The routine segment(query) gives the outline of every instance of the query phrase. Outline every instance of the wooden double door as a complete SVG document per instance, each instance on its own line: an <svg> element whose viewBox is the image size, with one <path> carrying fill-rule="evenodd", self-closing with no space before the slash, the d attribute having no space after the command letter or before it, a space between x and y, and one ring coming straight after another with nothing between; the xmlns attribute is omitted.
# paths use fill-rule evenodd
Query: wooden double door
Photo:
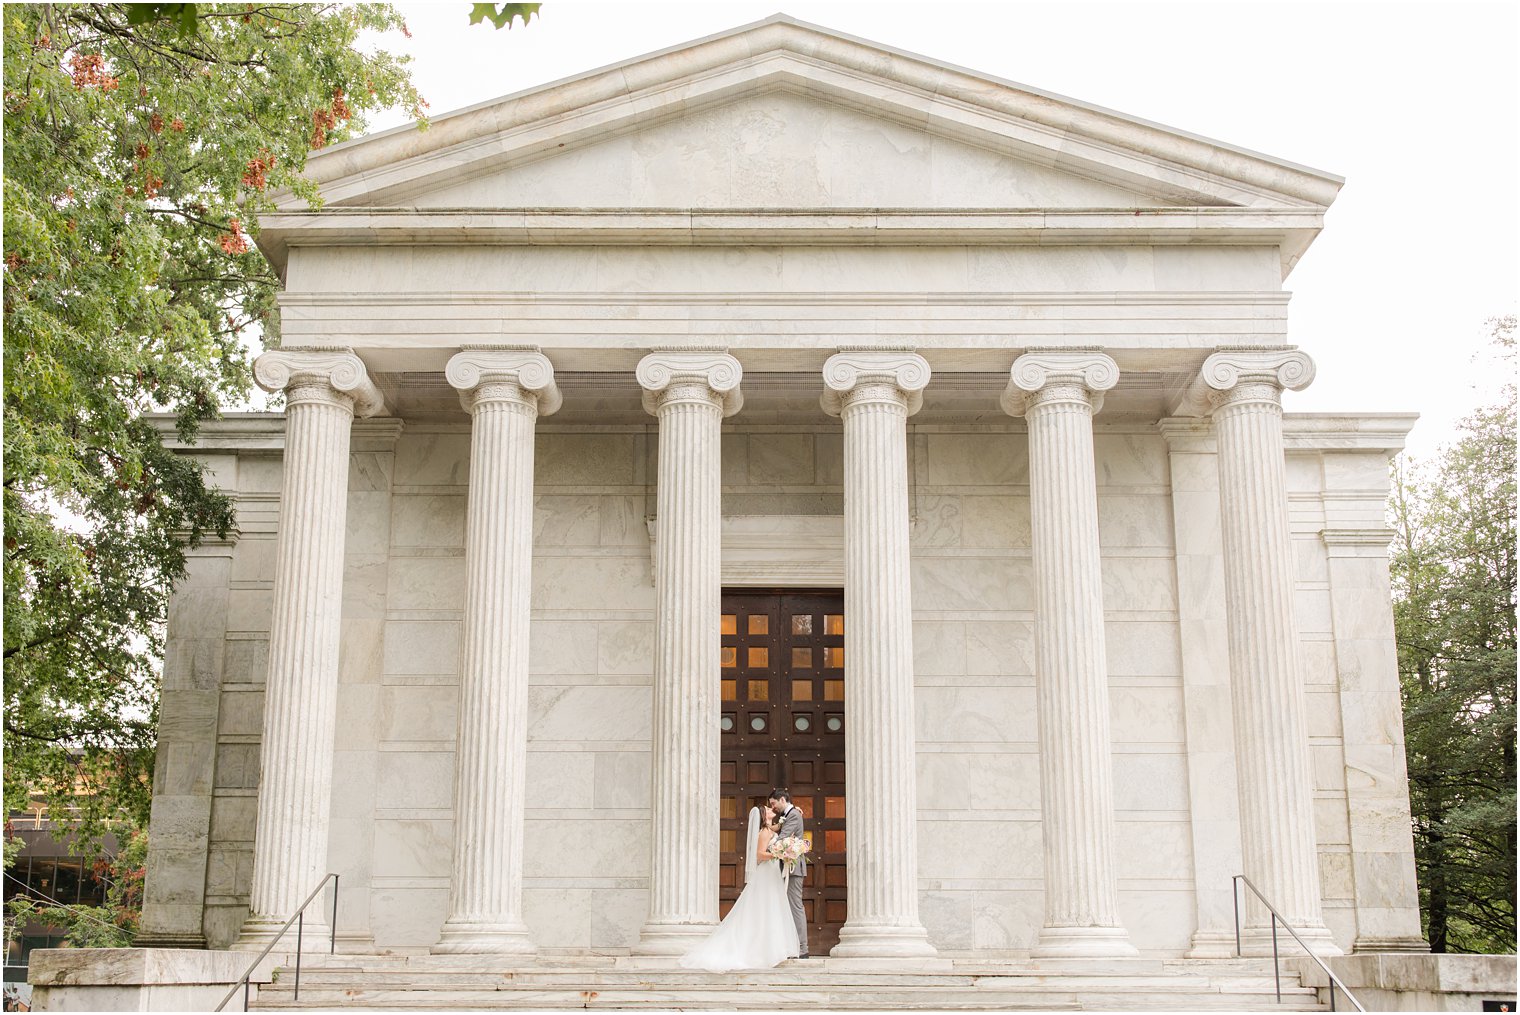
<svg viewBox="0 0 1520 1015"><path fill-rule="evenodd" d="M846 919L845 736L843 592L725 591L722 599L721 744L720 912L725 916L743 887L747 820L751 806L763 807L772 788L787 788L805 817L806 835L813 845L803 898L809 929L809 952L825 956L834 945Z"/></svg>

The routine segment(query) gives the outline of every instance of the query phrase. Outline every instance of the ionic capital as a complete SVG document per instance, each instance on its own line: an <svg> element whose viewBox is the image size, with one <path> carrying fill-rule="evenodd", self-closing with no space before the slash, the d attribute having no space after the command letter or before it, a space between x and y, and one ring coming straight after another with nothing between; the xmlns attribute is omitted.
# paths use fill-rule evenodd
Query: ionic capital
<svg viewBox="0 0 1520 1015"><path fill-rule="evenodd" d="M655 351L642 358L636 368L636 377L643 391L643 407L652 415L657 415L661 406L681 401L707 401L718 406L725 417L734 415L742 408L743 398L739 386L742 379L742 366L736 358L726 353L715 351Z"/></svg>
<svg viewBox="0 0 1520 1015"><path fill-rule="evenodd" d="M351 407L356 417L373 416L384 409L383 396L371 380L363 362L350 350L292 350L276 349L264 353L255 360L253 367L254 379L261 388L270 392L285 391L289 405L305 401L326 401Z"/></svg>
<svg viewBox="0 0 1520 1015"><path fill-rule="evenodd" d="M931 367L921 355L907 351L860 351L841 351L828 359L823 369L823 377L826 389L821 398L821 407L831 415L840 416L848 405L871 400L893 401L904 407L907 415L915 414L922 406L922 392L931 379Z"/></svg>
<svg viewBox="0 0 1520 1015"><path fill-rule="evenodd" d="M1279 348L1262 350L1223 350L1209 356L1174 408L1173 415L1205 416L1224 404L1247 401L1268 402L1279 405L1282 389L1303 390L1314 380L1315 366L1308 354L1296 349Z"/></svg>
<svg viewBox="0 0 1520 1015"><path fill-rule="evenodd" d="M472 413L476 407L488 401L505 401L532 405L539 416L551 415L562 405L562 396L555 382L553 365L541 352L533 349L493 347L466 347L448 361L444 372L450 384L460 391L461 404Z"/></svg>
<svg viewBox="0 0 1520 1015"><path fill-rule="evenodd" d="M1105 392L1116 385L1120 373L1116 362L1106 354L1090 350L1064 350L1060 351L1033 351L1020 356L1011 367L1009 383L1000 400L1003 410L1013 416L1023 415L1036 405L1057 401L1084 402L1096 413L1101 409Z"/></svg>

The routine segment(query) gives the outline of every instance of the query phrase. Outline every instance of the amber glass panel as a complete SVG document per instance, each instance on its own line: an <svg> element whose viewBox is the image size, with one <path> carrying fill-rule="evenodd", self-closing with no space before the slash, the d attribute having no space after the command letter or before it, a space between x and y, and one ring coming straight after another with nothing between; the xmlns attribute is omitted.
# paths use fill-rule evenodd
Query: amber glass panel
<svg viewBox="0 0 1520 1015"><path fill-rule="evenodd" d="M752 614L747 619L747 630L749 634L768 634L768 616L764 614Z"/></svg>
<svg viewBox="0 0 1520 1015"><path fill-rule="evenodd" d="M812 796L799 796L792 799L793 803L798 809L802 811L805 818L812 819L814 812L814 802Z"/></svg>
<svg viewBox="0 0 1520 1015"><path fill-rule="evenodd" d="M813 616L809 614L791 616L791 632L795 635L813 634Z"/></svg>
<svg viewBox="0 0 1520 1015"><path fill-rule="evenodd" d="M845 798L841 796L830 796L825 798L825 806L824 817L831 818L843 819L845 816Z"/></svg>
<svg viewBox="0 0 1520 1015"><path fill-rule="evenodd" d="M846 848L846 834L844 830L825 830L825 850L831 853L843 853Z"/></svg>
<svg viewBox="0 0 1520 1015"><path fill-rule="evenodd" d="M791 683L793 701L798 702L805 702L812 701L812 682L808 680L793 680Z"/></svg>
<svg viewBox="0 0 1520 1015"><path fill-rule="evenodd" d="M721 652L721 665L725 668L732 668L737 666L737 648L732 646L723 646Z"/></svg>
<svg viewBox="0 0 1520 1015"><path fill-rule="evenodd" d="M720 816L725 819L732 819L736 817L737 811L737 801L731 797L723 797L720 802Z"/></svg>
<svg viewBox="0 0 1520 1015"><path fill-rule="evenodd" d="M842 701L844 698L844 681L841 679L832 679L824 681L824 701Z"/></svg>
<svg viewBox="0 0 1520 1015"><path fill-rule="evenodd" d="M842 615L833 615L832 614L824 616L824 634L829 635L843 635L843 619Z"/></svg>
<svg viewBox="0 0 1520 1015"><path fill-rule="evenodd" d="M751 647L748 649L747 666L751 668L766 668L768 665L768 647Z"/></svg>
<svg viewBox="0 0 1520 1015"><path fill-rule="evenodd" d="M733 614L723 614L721 618L721 633L724 635L733 635L737 634L737 617Z"/></svg>
<svg viewBox="0 0 1520 1015"><path fill-rule="evenodd" d="M814 844L814 832L811 830L805 830L803 837L810 844Z"/></svg>
<svg viewBox="0 0 1520 1015"><path fill-rule="evenodd" d="M842 646L825 647L824 652L823 665L827 668L842 668L844 665L844 650Z"/></svg>
<svg viewBox="0 0 1520 1015"><path fill-rule="evenodd" d="M748 700L752 702L761 702L768 701L769 696L768 681L762 679L758 680L752 679L748 681L747 692Z"/></svg>
<svg viewBox="0 0 1520 1015"><path fill-rule="evenodd" d="M721 681L722 691L722 700L727 701L731 701L736 700L737 690L737 681L733 679L725 679Z"/></svg>
<svg viewBox="0 0 1520 1015"><path fill-rule="evenodd" d="M731 829L725 829L720 831L720 852L733 852L736 850L737 834L735 830Z"/></svg>
<svg viewBox="0 0 1520 1015"><path fill-rule="evenodd" d="M810 648L793 648L791 656L791 665L793 669L811 669L813 666L813 650Z"/></svg>

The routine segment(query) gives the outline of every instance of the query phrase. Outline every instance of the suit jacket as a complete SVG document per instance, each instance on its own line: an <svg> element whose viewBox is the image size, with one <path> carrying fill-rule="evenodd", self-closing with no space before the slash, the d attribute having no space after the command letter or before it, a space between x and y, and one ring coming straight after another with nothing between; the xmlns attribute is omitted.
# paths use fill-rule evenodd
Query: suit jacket
<svg viewBox="0 0 1520 1015"><path fill-rule="evenodd" d="M782 837L804 837L804 823L803 814L794 804L783 817L778 835ZM801 857L798 861L791 876L802 877L806 874L807 866L806 857Z"/></svg>

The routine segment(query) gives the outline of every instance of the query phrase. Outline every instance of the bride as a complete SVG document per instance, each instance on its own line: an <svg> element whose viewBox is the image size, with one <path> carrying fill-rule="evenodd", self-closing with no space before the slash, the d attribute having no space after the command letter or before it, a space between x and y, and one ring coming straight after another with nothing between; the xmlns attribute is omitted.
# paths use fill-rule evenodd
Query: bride
<svg viewBox="0 0 1520 1015"><path fill-rule="evenodd" d="M718 972L772 967L784 960L798 955L798 940L786 892L786 878L782 863L774 860L756 861L767 856L767 847L777 834L779 819L766 807L763 823L760 808L752 808L749 814L745 887L728 914L713 932L680 959L682 967Z"/></svg>

